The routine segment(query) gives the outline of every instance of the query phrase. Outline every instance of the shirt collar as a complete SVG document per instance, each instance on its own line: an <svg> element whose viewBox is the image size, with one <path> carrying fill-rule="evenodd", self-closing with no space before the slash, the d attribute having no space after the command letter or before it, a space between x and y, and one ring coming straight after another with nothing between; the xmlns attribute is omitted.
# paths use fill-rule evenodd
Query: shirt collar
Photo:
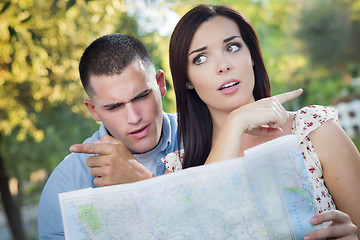
<svg viewBox="0 0 360 240"><path fill-rule="evenodd" d="M163 112L163 116L162 133L162 141L160 138L160 151L165 151L171 143L171 129L170 120L168 116L165 112Z"/></svg>
<svg viewBox="0 0 360 240"><path fill-rule="evenodd" d="M110 135L110 134L103 123L101 123L99 130L100 138L104 135L106 135L104 134Z"/></svg>

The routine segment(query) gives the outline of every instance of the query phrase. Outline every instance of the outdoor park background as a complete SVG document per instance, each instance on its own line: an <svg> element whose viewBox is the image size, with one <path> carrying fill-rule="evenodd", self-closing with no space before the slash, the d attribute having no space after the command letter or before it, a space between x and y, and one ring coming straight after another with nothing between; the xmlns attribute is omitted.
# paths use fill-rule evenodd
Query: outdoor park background
<svg viewBox="0 0 360 240"><path fill-rule="evenodd" d="M99 126L91 118L82 102L85 97L78 74L78 62L85 47L101 35L117 32L130 34L142 40L150 51L157 69L165 69L167 82L167 94L163 101L165 111L175 112L175 101L168 61L168 48L169 36L180 17L193 6L200 3L227 4L242 12L253 25L259 37L264 58L272 84L272 95L302 87L305 93L297 100L285 106L289 110L296 110L303 106L313 104L334 105L360 98L360 0L238 0L218 1L174 0L106 0L100 1L77 0L0 0L0 185L2 205L0 207L0 239L37 239L36 211L41 191L48 176L61 160L69 153L68 148L71 144L79 143L91 135ZM355 128L354 142L360 149L360 136L359 129ZM11 231L15 232L15 237L11 237ZM21 229L26 230L21 235ZM357 114L355 110L351 114Z"/></svg>

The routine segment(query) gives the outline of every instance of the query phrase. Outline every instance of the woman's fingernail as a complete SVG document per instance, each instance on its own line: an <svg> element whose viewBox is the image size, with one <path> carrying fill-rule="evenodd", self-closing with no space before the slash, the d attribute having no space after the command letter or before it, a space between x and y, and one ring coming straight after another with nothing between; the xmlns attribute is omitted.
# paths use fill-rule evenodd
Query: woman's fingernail
<svg viewBox="0 0 360 240"><path fill-rule="evenodd" d="M310 236L306 235L303 237L303 240L310 240Z"/></svg>

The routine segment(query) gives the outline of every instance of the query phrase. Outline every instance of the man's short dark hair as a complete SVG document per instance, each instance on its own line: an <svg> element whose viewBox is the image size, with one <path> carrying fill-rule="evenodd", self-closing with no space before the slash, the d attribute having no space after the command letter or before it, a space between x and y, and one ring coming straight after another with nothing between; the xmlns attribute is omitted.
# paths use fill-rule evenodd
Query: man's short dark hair
<svg viewBox="0 0 360 240"><path fill-rule="evenodd" d="M91 43L85 50L80 60L79 68L80 78L83 86L88 95L92 94L93 92L89 83L89 75L101 75L112 76L116 74L120 74L124 68L125 68L136 59L141 60L146 63L153 64L152 61L151 56L142 42L128 35L116 33L102 36Z"/></svg>

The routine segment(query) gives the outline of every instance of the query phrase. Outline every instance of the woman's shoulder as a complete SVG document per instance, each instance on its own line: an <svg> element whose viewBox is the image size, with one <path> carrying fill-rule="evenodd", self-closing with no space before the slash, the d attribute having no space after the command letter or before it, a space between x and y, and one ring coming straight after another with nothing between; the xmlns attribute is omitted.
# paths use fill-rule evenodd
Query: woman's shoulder
<svg viewBox="0 0 360 240"><path fill-rule="evenodd" d="M311 119L311 120L315 119L320 122L324 120L329 119L336 117L337 117L337 112L334 108L326 106L316 105L311 105L302 108L295 113L295 117L299 118L300 119Z"/></svg>
<svg viewBox="0 0 360 240"><path fill-rule="evenodd" d="M300 141L307 136L313 131L317 129L321 126L327 121L332 119L337 120L338 114L334 108L325 106L317 105L307 106L302 108L296 112L293 116L292 133L298 136Z"/></svg>

